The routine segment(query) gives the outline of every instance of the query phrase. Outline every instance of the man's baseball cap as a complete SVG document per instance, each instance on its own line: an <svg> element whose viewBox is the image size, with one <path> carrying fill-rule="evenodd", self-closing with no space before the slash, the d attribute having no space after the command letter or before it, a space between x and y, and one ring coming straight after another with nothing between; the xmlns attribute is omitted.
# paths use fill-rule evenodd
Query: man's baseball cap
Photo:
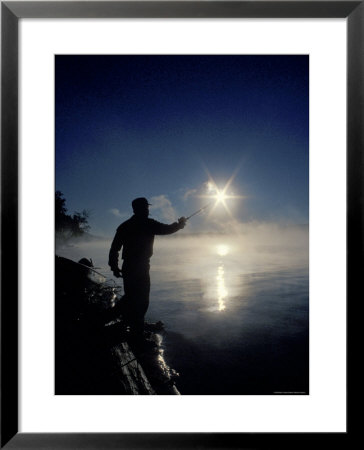
<svg viewBox="0 0 364 450"><path fill-rule="evenodd" d="M132 201L132 206L133 210L138 209L138 208L147 206L151 205L146 198L142 197L141 198L137 198Z"/></svg>

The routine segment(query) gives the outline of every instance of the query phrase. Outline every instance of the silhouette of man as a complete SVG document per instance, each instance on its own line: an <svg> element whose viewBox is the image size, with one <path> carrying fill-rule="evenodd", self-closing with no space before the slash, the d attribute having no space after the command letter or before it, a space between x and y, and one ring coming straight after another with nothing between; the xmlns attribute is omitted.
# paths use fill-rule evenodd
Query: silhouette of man
<svg viewBox="0 0 364 450"><path fill-rule="evenodd" d="M122 277L124 286L123 311L125 321L130 327L132 334L139 337L143 336L144 322L144 317L149 306L150 278L149 272L150 268L150 259L153 253L154 236L172 234L185 227L186 220L183 216L176 222L168 225L149 218L149 204L146 198L138 198L132 201L132 206L134 214L131 218L124 222L118 227L110 249L109 258L109 265L115 277ZM123 262L121 271L118 265L119 253L122 247L122 258Z"/></svg>

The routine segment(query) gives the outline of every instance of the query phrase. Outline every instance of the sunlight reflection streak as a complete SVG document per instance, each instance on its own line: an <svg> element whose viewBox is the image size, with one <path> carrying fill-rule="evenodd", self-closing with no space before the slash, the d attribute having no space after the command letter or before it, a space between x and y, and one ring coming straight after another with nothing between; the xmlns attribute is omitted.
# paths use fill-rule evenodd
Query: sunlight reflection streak
<svg viewBox="0 0 364 450"><path fill-rule="evenodd" d="M228 292L225 285L224 270L223 264L218 267L217 278L216 276L217 282L217 287L218 303L218 307L219 311L222 311L226 309L226 307L225 300L228 295Z"/></svg>

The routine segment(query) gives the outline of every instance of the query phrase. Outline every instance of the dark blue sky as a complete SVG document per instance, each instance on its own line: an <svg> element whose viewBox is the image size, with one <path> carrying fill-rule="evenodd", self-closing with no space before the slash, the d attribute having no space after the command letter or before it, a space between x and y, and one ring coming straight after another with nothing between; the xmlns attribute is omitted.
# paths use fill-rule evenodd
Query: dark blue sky
<svg viewBox="0 0 364 450"><path fill-rule="evenodd" d="M65 195L69 212L91 209L90 223L94 234L112 235L117 225L131 213L130 201L137 196L155 197L152 217L164 221L171 215L187 215L205 204L198 196L202 192L209 173L222 188L235 171L236 175L229 189L245 199L227 201L235 218L242 222L254 220L308 224L309 90L308 56L66 56L56 56L56 188ZM191 219L190 231L207 228L206 217ZM218 214L218 221L231 220L230 215Z"/></svg>

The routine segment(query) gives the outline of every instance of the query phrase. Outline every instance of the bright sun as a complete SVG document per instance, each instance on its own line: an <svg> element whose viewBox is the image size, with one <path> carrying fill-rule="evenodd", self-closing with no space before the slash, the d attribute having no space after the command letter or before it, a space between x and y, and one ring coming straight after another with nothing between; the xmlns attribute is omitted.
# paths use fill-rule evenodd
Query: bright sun
<svg viewBox="0 0 364 450"><path fill-rule="evenodd" d="M217 191L216 196L215 194L216 200L218 203L223 202L225 201L227 197L224 192L225 191Z"/></svg>
<svg viewBox="0 0 364 450"><path fill-rule="evenodd" d="M203 198L210 199L212 207L210 211L210 215L218 205L222 205L225 209L228 214L232 217L230 210L227 204L227 200L234 199L240 199L245 198L242 196L234 195L228 191L235 176L235 174L229 179L225 186L221 190L217 185L209 173L209 180L205 184L206 190L206 194L199 197Z"/></svg>

